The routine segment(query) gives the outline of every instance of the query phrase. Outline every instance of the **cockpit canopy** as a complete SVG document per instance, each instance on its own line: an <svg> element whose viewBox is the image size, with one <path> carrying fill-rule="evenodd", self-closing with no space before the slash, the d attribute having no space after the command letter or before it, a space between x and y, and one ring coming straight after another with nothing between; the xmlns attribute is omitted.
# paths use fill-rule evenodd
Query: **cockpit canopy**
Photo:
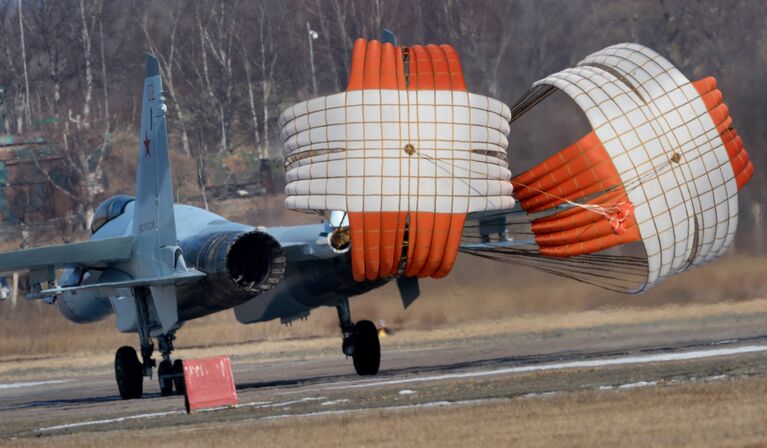
<svg viewBox="0 0 767 448"><path fill-rule="evenodd" d="M92 233L94 233L100 229L103 225L124 213L127 204L136 199L134 197L126 195L116 195L102 202L95 211L91 226Z"/></svg>

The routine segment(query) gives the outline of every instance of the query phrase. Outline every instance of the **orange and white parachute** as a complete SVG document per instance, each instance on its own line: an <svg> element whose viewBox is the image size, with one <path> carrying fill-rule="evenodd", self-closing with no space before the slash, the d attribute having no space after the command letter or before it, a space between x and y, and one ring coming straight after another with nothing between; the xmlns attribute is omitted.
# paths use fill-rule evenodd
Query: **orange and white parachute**
<svg viewBox="0 0 767 448"><path fill-rule="evenodd" d="M737 223L737 193L754 171L712 77L692 83L665 59L648 48L634 44L619 44L592 54L577 65L539 81L510 109L498 100L467 92L458 56L450 45L401 47L360 39L355 44L348 91L299 103L286 110L280 118L285 159L287 207L296 210L348 212L353 272L358 281L401 275L442 277L451 271L458 250L493 259L530 265L557 274L616 290L639 292L674 274L722 255L733 239ZM585 114L593 130L535 168L512 178L506 159L509 124L558 89L569 95ZM527 224L531 237L511 240L506 236L519 224ZM490 232L501 234L500 241L490 241Z"/></svg>
<svg viewBox="0 0 767 448"><path fill-rule="evenodd" d="M586 115L592 131L534 168L513 178L515 194L531 225L534 241L528 248L491 249L494 255L527 260L533 266L616 290L636 292L649 288L663 279L721 256L731 244L737 227L738 209L737 193L753 175L753 167L732 122L713 77L691 82L667 60L649 48L634 44L619 44L594 53L577 65L540 80L511 108L513 121L557 89L570 96ZM644 251L638 257L619 247L637 242Z"/></svg>
<svg viewBox="0 0 767 448"><path fill-rule="evenodd" d="M459 247L465 218L468 213L511 208L514 204L505 150L511 115L508 106L494 99L470 93L466 89L459 59L450 45L402 47L359 39L355 44L347 91L302 102L287 109L280 118L286 170L286 206L293 210L347 211L350 228L353 272L357 280L382 278L397 275L442 277L452 269Z"/></svg>

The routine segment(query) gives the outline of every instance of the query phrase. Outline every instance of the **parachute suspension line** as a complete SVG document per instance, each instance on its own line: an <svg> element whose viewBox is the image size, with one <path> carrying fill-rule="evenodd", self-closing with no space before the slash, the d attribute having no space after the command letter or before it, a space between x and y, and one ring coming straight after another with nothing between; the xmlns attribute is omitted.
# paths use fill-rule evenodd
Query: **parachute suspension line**
<svg viewBox="0 0 767 448"><path fill-rule="evenodd" d="M530 185L522 184L517 182L517 184L535 191L549 197L563 202L571 206L580 208L602 216L609 222L615 234L620 235L624 233L626 229L626 222L633 213L634 207L630 201L625 200L611 204L587 204L576 202L536 188ZM437 170L439 169L450 175L455 175L451 170L440 165L441 162L446 162L428 156L413 148L412 154L433 164ZM466 180L458 178L460 182L464 183L468 188L478 193L480 192L470 185ZM469 173L474 174L485 174L469 169ZM621 196L627 200L627 193Z"/></svg>
<svg viewBox="0 0 767 448"><path fill-rule="evenodd" d="M555 275L612 291L624 293L635 291L637 282L641 282L644 276L641 272L647 268L645 262L637 257L635 265L621 261L624 257L616 257L615 264L605 269L591 262L588 255L578 256L580 266L563 264L561 259L556 260L540 256L536 253L528 251L477 251L463 250L463 252L482 258L498 262L528 267L543 272ZM623 270L616 270L612 266L622 265Z"/></svg>
<svg viewBox="0 0 767 448"><path fill-rule="evenodd" d="M625 225L627 220L634 213L634 206L628 199L628 192L621 195L621 199L627 199L609 204L580 203L536 188L530 185L523 184L515 181L514 183L535 191L543 195L570 205L572 207L577 207L602 216L609 222L615 234L620 235L626 230ZM604 190L600 193L608 193L612 190ZM585 227L583 233L588 229Z"/></svg>

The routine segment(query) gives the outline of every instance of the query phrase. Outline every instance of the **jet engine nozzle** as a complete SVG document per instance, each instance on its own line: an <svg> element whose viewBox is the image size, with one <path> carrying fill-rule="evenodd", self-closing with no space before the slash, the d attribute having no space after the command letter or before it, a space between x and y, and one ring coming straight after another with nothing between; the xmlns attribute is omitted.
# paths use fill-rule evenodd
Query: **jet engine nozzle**
<svg viewBox="0 0 767 448"><path fill-rule="evenodd" d="M207 308L225 309L239 304L269 290L281 281L285 271L286 259L283 249L277 240L265 232L255 230L249 232L233 231L219 232L196 236L180 242L186 262L208 275L194 287L201 288L200 300L204 302L197 305Z"/></svg>

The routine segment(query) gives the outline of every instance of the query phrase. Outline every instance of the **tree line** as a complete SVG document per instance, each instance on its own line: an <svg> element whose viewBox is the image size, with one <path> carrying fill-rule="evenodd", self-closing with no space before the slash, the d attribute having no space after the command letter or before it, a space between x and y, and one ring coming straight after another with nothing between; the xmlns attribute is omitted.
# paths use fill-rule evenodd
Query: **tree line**
<svg viewBox="0 0 767 448"><path fill-rule="evenodd" d="M247 159L262 170L261 175L279 177L280 149L276 119L286 106L313 96L315 84L320 95L344 90L355 38L378 38L383 27L395 31L401 43L452 43L461 57L469 89L513 103L534 81L573 64L591 52L617 42L632 41L648 45L670 59L691 79L715 75L758 172L745 194L743 220L750 229L757 222L767 195L767 182L758 170L765 165L766 129L760 124L767 107L764 76L767 66L766 2L755 0L539 0L204 0L139 0L128 2L109 0L0 0L0 132L23 137L42 136L53 145L70 174L65 182L49 177L52 186L79 207L73 213L83 218L105 197L132 183L143 74L143 52L158 56L167 99L170 137L181 200L193 198L208 206L207 188L235 169L229 158ZM536 136L551 131L543 120L512 131L511 167L542 159L541 154L552 149L535 147Z"/></svg>

